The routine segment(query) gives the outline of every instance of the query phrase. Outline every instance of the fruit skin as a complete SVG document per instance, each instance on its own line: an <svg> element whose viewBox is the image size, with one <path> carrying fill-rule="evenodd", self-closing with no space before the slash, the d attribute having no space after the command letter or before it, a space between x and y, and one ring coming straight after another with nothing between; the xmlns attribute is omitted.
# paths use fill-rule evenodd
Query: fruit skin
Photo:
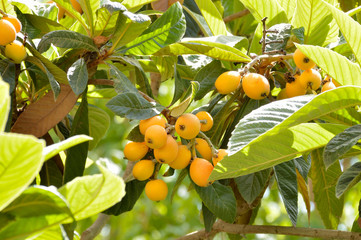
<svg viewBox="0 0 361 240"><path fill-rule="evenodd" d="M195 147L198 152L202 155L202 159L203 158L210 161L212 158L212 150L207 141L201 138L196 138L195 141Z"/></svg>
<svg viewBox="0 0 361 240"><path fill-rule="evenodd" d="M162 147L166 144L167 138L167 134L166 130L162 127L158 125L153 125L148 128L145 133L145 142L147 146L153 149L161 148Z"/></svg>
<svg viewBox="0 0 361 240"><path fill-rule="evenodd" d="M217 153L215 155L212 160L214 166L219 162L226 156L228 155L227 151L224 149L219 149Z"/></svg>
<svg viewBox="0 0 361 240"><path fill-rule="evenodd" d="M163 147L156 149L154 149L154 156L158 162L168 164L172 162L176 159L178 152L178 146L179 146L172 136L168 134L166 143Z"/></svg>
<svg viewBox="0 0 361 240"><path fill-rule="evenodd" d="M6 45L5 50L5 56L10 59L15 63L19 64L20 63L25 59L27 55L26 50L24 46L20 41L16 40L15 41L11 43Z"/></svg>
<svg viewBox="0 0 361 240"><path fill-rule="evenodd" d="M124 150L124 157L130 161L137 161L143 158L147 153L149 149L144 142L129 142L125 145Z"/></svg>
<svg viewBox="0 0 361 240"><path fill-rule="evenodd" d="M322 87L321 92L323 92L334 89L336 88L335 84L331 81L324 83Z"/></svg>
<svg viewBox="0 0 361 240"><path fill-rule="evenodd" d="M75 10L81 14L83 13L83 11L80 4L79 4L77 0L70 0L71 3L74 9Z"/></svg>
<svg viewBox="0 0 361 240"><path fill-rule="evenodd" d="M143 181L151 177L154 171L155 165L153 161L149 160L141 160L135 164L132 171L134 178L135 178L140 181Z"/></svg>
<svg viewBox="0 0 361 240"><path fill-rule="evenodd" d="M210 183L208 180L209 176L210 176L213 169L213 165L208 161L202 158L195 158L192 162L190 166L190 176L194 183L199 186L201 187L205 187L209 185Z"/></svg>
<svg viewBox="0 0 361 240"><path fill-rule="evenodd" d="M240 84L241 76L239 72L235 71L228 71L223 73L216 79L215 84L215 86L217 90L220 94L228 94L234 91L238 88Z"/></svg>
<svg viewBox="0 0 361 240"><path fill-rule="evenodd" d="M200 131L201 127L200 121L199 120L195 115L190 113L188 113L181 115L177 120L175 125L175 129L179 136L185 139L192 139L196 137Z"/></svg>
<svg viewBox="0 0 361 240"><path fill-rule="evenodd" d="M281 89L282 90L278 93L277 97L277 100L280 100L288 98L286 91L286 88L285 88Z"/></svg>
<svg viewBox="0 0 361 240"><path fill-rule="evenodd" d="M201 122L201 128L200 130L204 132L210 130L212 128L213 124L213 119L211 115L207 112L205 111L201 111L195 114L199 120L207 121L205 122Z"/></svg>
<svg viewBox="0 0 361 240"><path fill-rule="evenodd" d="M12 42L16 39L16 30L12 23L6 20L2 19L0 21L0 34L1 32L0 41L0 45L2 45L4 46Z"/></svg>
<svg viewBox="0 0 361 240"><path fill-rule="evenodd" d="M16 33L20 32L22 28L22 25L20 21L15 17L11 15L6 15L8 16L4 16L2 19L9 21L14 27L16 31Z"/></svg>
<svg viewBox="0 0 361 240"><path fill-rule="evenodd" d="M293 58L296 65L299 69L306 70L313 68L316 64L299 50L300 49L296 49L296 51L294 53Z"/></svg>
<svg viewBox="0 0 361 240"><path fill-rule="evenodd" d="M148 119L142 120L141 120L139 124L139 128L140 132L144 135L147 128L153 125L158 125L163 127L164 129L165 127L167 122L166 119L158 115L153 117L152 117Z"/></svg>
<svg viewBox="0 0 361 240"><path fill-rule="evenodd" d="M189 165L191 158L191 153L187 146L183 145L179 145L178 148L178 152L176 157L174 161L170 163L169 162L169 166L175 169L183 169Z"/></svg>
<svg viewBox="0 0 361 240"><path fill-rule="evenodd" d="M242 82L242 87L246 95L252 99L256 100L260 100L263 99L269 95L270 90L270 86L268 80L262 75L255 73L248 73L243 77Z"/></svg>
<svg viewBox="0 0 361 240"><path fill-rule="evenodd" d="M160 201L165 199L168 193L168 189L167 185L164 181L160 179L155 179L157 180L152 180L146 183L145 190L146 195L150 200L155 201Z"/></svg>
<svg viewBox="0 0 361 240"><path fill-rule="evenodd" d="M322 78L320 74L317 70L313 69L308 69L310 70L306 70L300 75L299 80L302 85L307 89L309 88L313 90L317 90L320 86L321 84Z"/></svg>
<svg viewBox="0 0 361 240"><path fill-rule="evenodd" d="M300 81L300 75L294 75L295 81L291 82L287 82L286 84L286 88L285 89L287 97L291 98L297 96L305 95L307 91L307 89Z"/></svg>

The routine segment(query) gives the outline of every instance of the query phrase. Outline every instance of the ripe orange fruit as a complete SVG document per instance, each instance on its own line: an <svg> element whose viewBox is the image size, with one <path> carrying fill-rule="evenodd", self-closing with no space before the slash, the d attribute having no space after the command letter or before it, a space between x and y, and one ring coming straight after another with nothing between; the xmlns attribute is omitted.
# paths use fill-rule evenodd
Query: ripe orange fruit
<svg viewBox="0 0 361 240"><path fill-rule="evenodd" d="M16 39L16 30L12 23L6 20L2 19L0 21L0 34L1 32L0 39L0 45L2 45L4 46L12 42Z"/></svg>
<svg viewBox="0 0 361 240"><path fill-rule="evenodd" d="M306 94L307 90L307 89L300 81L300 75L296 74L295 76L294 74L295 81L291 82L287 82L286 84L286 88L285 89L287 97L291 98L296 96L300 96Z"/></svg>
<svg viewBox="0 0 361 240"><path fill-rule="evenodd" d="M207 112L205 111L201 111L196 114L197 118L201 121L201 128L200 130L204 132L205 131L207 131L211 129L213 125L213 119L211 115Z"/></svg>
<svg viewBox="0 0 361 240"><path fill-rule="evenodd" d="M70 0L71 3L74 9L75 10L81 14L83 13L83 11L80 4L79 4L77 0Z"/></svg>
<svg viewBox="0 0 361 240"><path fill-rule="evenodd" d="M205 187L209 185L210 183L208 180L209 177L213 169L213 165L208 161L204 159L200 158L195 158L192 162L190 166L190 176L194 183L201 187Z"/></svg>
<svg viewBox="0 0 361 240"><path fill-rule="evenodd" d="M331 81L324 83L322 87L321 92L323 92L334 89L336 88L335 84Z"/></svg>
<svg viewBox="0 0 361 240"><path fill-rule="evenodd" d="M134 178L135 178L140 181L143 181L151 177L154 171L155 165L153 161L149 160L141 160L135 164L132 171Z"/></svg>
<svg viewBox="0 0 361 240"><path fill-rule="evenodd" d="M176 159L178 152L178 146L179 146L172 136L168 134L167 138L166 143L163 147L155 149L154 150L154 156L158 162L168 164L172 162Z"/></svg>
<svg viewBox="0 0 361 240"><path fill-rule="evenodd" d="M220 94L228 94L234 91L238 88L240 84L241 76L239 72L235 71L228 71L223 73L216 79L215 84L215 86L217 90Z"/></svg>
<svg viewBox="0 0 361 240"><path fill-rule="evenodd" d="M202 158L209 160L213 159L212 158L212 150L207 141L201 138L196 138L195 143L195 147L197 151L201 154Z"/></svg>
<svg viewBox="0 0 361 240"><path fill-rule="evenodd" d="M268 80L262 75L255 73L248 73L243 77L242 82L242 87L246 95L252 99L259 100L263 99L268 96L268 95L270 91L270 86Z"/></svg>
<svg viewBox="0 0 361 240"><path fill-rule="evenodd" d="M149 149L148 146L146 146L144 142L129 142L125 145L124 152L123 150L125 158L129 160L130 161L137 161L143 158L147 153Z"/></svg>
<svg viewBox="0 0 361 240"><path fill-rule="evenodd" d="M317 70L313 69L308 69L310 70L306 70L300 75L299 80L302 85L306 88L309 88L313 90L317 90L320 86L321 84L322 78L320 74Z"/></svg>
<svg viewBox="0 0 361 240"><path fill-rule="evenodd" d="M165 199L168 193L168 189L167 185L164 181L160 179L155 179L157 180L152 180L146 183L145 190L146 195L150 200L155 201L160 201Z"/></svg>
<svg viewBox="0 0 361 240"><path fill-rule="evenodd" d="M177 120L175 125L175 129L179 136L185 139L192 139L196 137L200 131L201 127L200 121L199 120L195 115L190 113L188 113L181 115Z"/></svg>
<svg viewBox="0 0 361 240"><path fill-rule="evenodd" d="M179 145L178 148L178 153L174 161L170 163L169 162L169 166L175 169L183 169L188 166L189 163L191 159L191 153L187 146L183 145Z"/></svg>
<svg viewBox="0 0 361 240"><path fill-rule="evenodd" d="M158 125L163 127L164 129L166 126L166 119L158 115L156 116L154 116L148 119L142 120L140 121L139 126L140 132L144 135L147 128L153 125Z"/></svg>
<svg viewBox="0 0 361 240"><path fill-rule="evenodd" d="M148 128L145 133L145 142L147 146L153 149L161 148L162 147L166 144L167 138L167 134L166 130L162 127L158 125L153 125Z"/></svg>
<svg viewBox="0 0 361 240"><path fill-rule="evenodd" d="M9 21L14 27L16 31L16 33L20 32L22 28L22 25L20 21L15 17L11 15L6 15L8 16L5 16L1 19Z"/></svg>
<svg viewBox="0 0 361 240"><path fill-rule="evenodd" d="M286 91L286 88L282 88L284 89L281 89L277 96L277 100L280 100L288 98Z"/></svg>
<svg viewBox="0 0 361 240"><path fill-rule="evenodd" d="M214 166L219 162L226 156L228 155L227 151L224 149L219 149L217 153L215 155L212 160Z"/></svg>
<svg viewBox="0 0 361 240"><path fill-rule="evenodd" d="M26 50L24 46L20 41L16 40L11 43L7 44L5 48L5 56L11 60L15 63L19 64L20 63L25 59L27 55Z"/></svg>
<svg viewBox="0 0 361 240"><path fill-rule="evenodd" d="M296 51L294 53L293 58L296 65L299 69L306 70L313 68L316 64L299 50L300 49L296 49Z"/></svg>

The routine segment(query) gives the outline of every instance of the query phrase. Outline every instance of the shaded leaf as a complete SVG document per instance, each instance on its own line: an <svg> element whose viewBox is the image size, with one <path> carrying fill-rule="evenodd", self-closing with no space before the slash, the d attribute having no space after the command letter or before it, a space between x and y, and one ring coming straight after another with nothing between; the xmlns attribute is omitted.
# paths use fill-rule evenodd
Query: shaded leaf
<svg viewBox="0 0 361 240"><path fill-rule="evenodd" d="M357 162L351 166L345 171L342 174L338 180L336 186L336 197L340 198L339 197L341 196L348 190L358 183L361 179L361 162Z"/></svg>
<svg viewBox="0 0 361 240"><path fill-rule="evenodd" d="M141 134L139 127L139 125L138 125L134 127L127 136L127 140L135 142L143 142L144 140L144 135Z"/></svg>
<svg viewBox="0 0 361 240"><path fill-rule="evenodd" d="M311 166L311 158L309 154L306 160L305 157L307 156L303 156L293 159L293 160L295 164L296 169L297 169L299 174L303 177L307 184L307 182L309 170Z"/></svg>
<svg viewBox="0 0 361 240"><path fill-rule="evenodd" d="M203 202L202 203L202 211L203 219L205 227L206 232L210 232L212 229L212 227L216 220L216 216L207 208Z"/></svg>
<svg viewBox="0 0 361 240"><path fill-rule="evenodd" d="M174 77L175 81L174 86L174 91L173 98L171 104L172 105L178 101L187 90L191 84L191 81L181 78L181 77L178 71L177 72L177 67L175 64L174 69Z"/></svg>
<svg viewBox="0 0 361 240"><path fill-rule="evenodd" d="M2 132L6 129L5 128L8 118L10 107L10 99L11 101L9 94L9 85L2 81L1 77L0 80L0 132Z"/></svg>
<svg viewBox="0 0 361 240"><path fill-rule="evenodd" d="M265 52L269 51L280 50L285 49L288 39L290 38L292 25L290 24L280 23L282 24L277 24L272 26L267 30L274 31L278 31L276 32L271 32L267 33L266 38L266 42L270 42L270 43L266 45ZM280 42L275 42L277 41L282 41Z"/></svg>
<svg viewBox="0 0 361 240"><path fill-rule="evenodd" d="M69 84L76 95L80 95L86 89L88 81L88 74L87 65L84 59L85 58L80 58L72 64L72 66L68 69L67 73L68 81L69 79Z"/></svg>
<svg viewBox="0 0 361 240"><path fill-rule="evenodd" d="M308 187L305 180L304 176L301 175L297 169L296 168L297 178L298 190L301 194L303 198L306 207L308 218L308 224L310 225L311 210L309 192Z"/></svg>
<svg viewBox="0 0 361 240"><path fill-rule="evenodd" d="M185 93L181 99L183 101L176 106L172 107L172 108L170 111L170 115L174 117L177 117L181 115L187 110L194 98L199 88L199 83L194 81L191 81L191 83L188 89Z"/></svg>
<svg viewBox="0 0 361 240"><path fill-rule="evenodd" d="M0 61L0 72L2 80L8 83L9 85L9 93L13 92L13 91L15 87L15 64L10 61L11 60L6 59Z"/></svg>
<svg viewBox="0 0 361 240"><path fill-rule="evenodd" d="M24 16L26 20L27 21L35 28L39 31L38 36L39 37L41 37L47 33L58 30L65 30L66 28L60 24L45 17L40 16L33 14L23 14L23 18Z"/></svg>

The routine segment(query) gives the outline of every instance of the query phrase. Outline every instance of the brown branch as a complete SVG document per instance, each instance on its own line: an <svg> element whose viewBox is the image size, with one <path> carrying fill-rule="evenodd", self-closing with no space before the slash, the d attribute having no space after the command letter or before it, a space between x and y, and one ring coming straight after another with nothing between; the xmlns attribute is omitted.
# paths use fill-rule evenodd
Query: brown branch
<svg viewBox="0 0 361 240"><path fill-rule="evenodd" d="M242 75L248 72L250 68L251 68L256 64L262 61L263 61L267 62L266 66L269 63L275 61L281 61L293 58L293 54L289 54L283 55L284 54L277 55L273 55L263 54L265 55L260 55L256 57L244 67L240 70L239 71L241 74Z"/></svg>
<svg viewBox="0 0 361 240"><path fill-rule="evenodd" d="M361 233L342 231L326 229L311 228L291 227L278 226L256 225L246 225L230 224L219 220L214 225L211 232L215 233L224 232L235 234L268 234L283 235L294 236L307 237L327 239L343 239L352 240L361 239ZM179 238L176 240L193 240L202 239L211 233L206 233L204 229L199 231L195 232Z"/></svg>
<svg viewBox="0 0 361 240"><path fill-rule="evenodd" d="M245 9L243 10L228 16L223 19L225 23L235 20L239 18L243 18L242 17L247 15L251 12L247 9Z"/></svg>

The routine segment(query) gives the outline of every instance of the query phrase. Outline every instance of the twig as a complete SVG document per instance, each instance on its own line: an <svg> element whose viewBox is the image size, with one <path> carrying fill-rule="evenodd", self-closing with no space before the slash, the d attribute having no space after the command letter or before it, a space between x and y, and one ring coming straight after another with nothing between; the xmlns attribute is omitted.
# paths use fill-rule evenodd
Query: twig
<svg viewBox="0 0 361 240"><path fill-rule="evenodd" d="M212 229L213 233L225 232L233 234L268 234L283 235L294 236L307 237L327 239L343 239L352 240L361 239L361 233L342 231L326 229L311 228L291 227L277 226L255 225L246 225L230 224L219 220L214 225ZM199 231L195 232L179 238L176 240L190 240L203 239L207 234L204 229Z"/></svg>
<svg viewBox="0 0 361 240"><path fill-rule="evenodd" d="M228 16L223 19L225 23L227 23L236 19L240 18L249 14L251 12L247 9L245 9L243 10Z"/></svg>
<svg viewBox="0 0 361 240"><path fill-rule="evenodd" d="M105 85L112 86L114 85L114 81L107 79L89 79L88 82L89 85Z"/></svg>
<svg viewBox="0 0 361 240"><path fill-rule="evenodd" d="M276 61L280 61L289 59L293 58L293 54L289 54L283 55L282 54L278 55L273 55L263 54L265 55L260 55L256 57L243 68L240 70L239 71L241 74L242 75L248 72L250 68L251 68L257 63L263 61L261 60L266 60L269 62Z"/></svg>
<svg viewBox="0 0 361 240"><path fill-rule="evenodd" d="M265 53L266 41L266 33L267 35L266 23L267 17L265 17L261 20L263 24L263 31L262 46L262 51L263 55Z"/></svg>

